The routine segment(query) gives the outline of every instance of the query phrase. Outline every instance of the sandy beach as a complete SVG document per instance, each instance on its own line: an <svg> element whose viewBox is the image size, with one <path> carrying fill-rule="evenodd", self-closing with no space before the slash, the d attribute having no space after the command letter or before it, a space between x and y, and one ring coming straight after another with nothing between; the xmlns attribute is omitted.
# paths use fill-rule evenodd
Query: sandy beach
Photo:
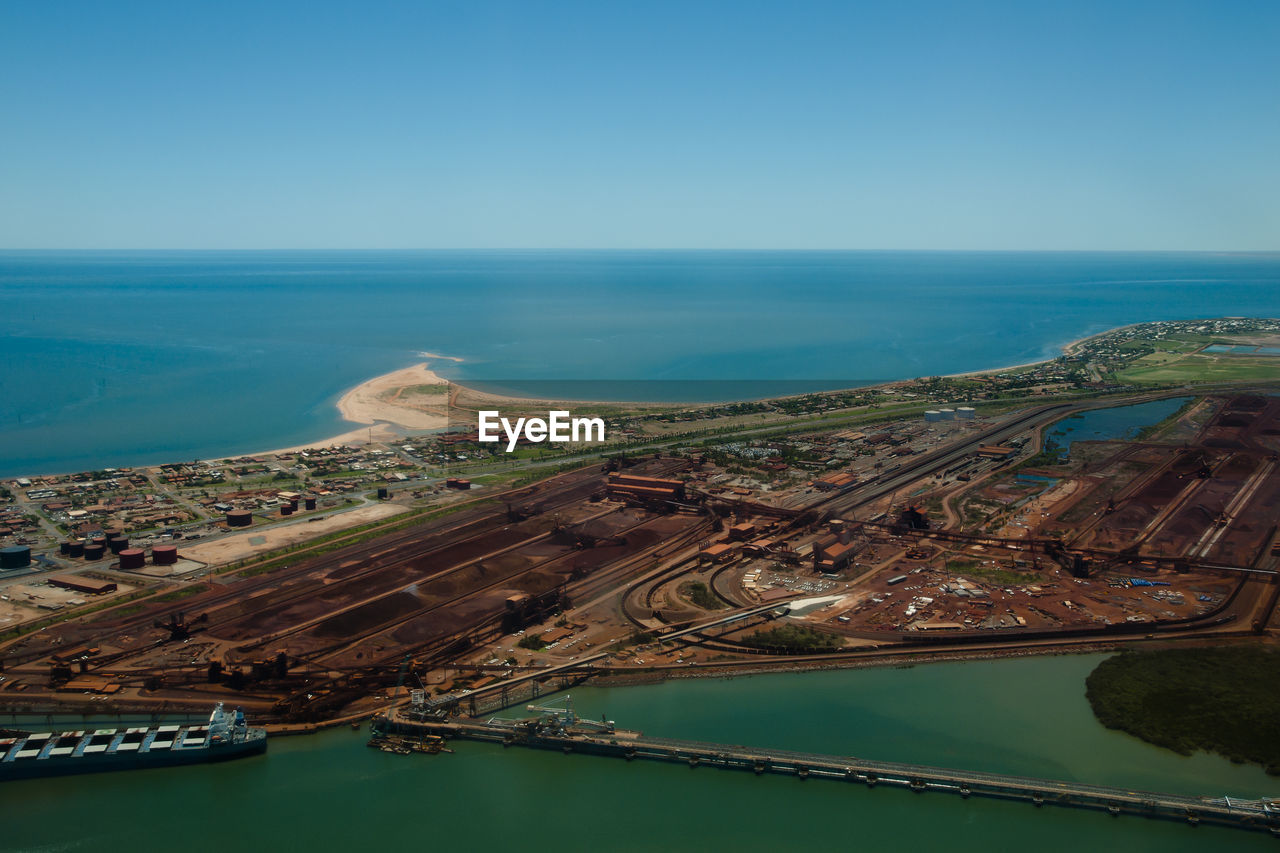
<svg viewBox="0 0 1280 853"><path fill-rule="evenodd" d="M432 430L448 426L450 383L430 369L430 362L425 362L372 378L346 391L336 405L345 420L364 425L336 435L298 445L233 456L225 459L272 454L292 454L306 449L336 446L359 446L371 443L385 443L396 439L406 430ZM457 361L462 359L422 352L418 356Z"/></svg>
<svg viewBox="0 0 1280 853"><path fill-rule="evenodd" d="M305 450L341 446L357 446L373 443L385 443L393 440L401 434L394 428L382 422L371 426L356 429L323 439L285 448L273 449L250 454L241 454L234 458L241 456L260 456L266 454L292 454Z"/></svg>
<svg viewBox="0 0 1280 853"><path fill-rule="evenodd" d="M408 429L438 429L448 425L448 382L429 368L429 361L376 377L352 388L342 396L337 405L345 420L363 424L389 423Z"/></svg>
<svg viewBox="0 0 1280 853"><path fill-rule="evenodd" d="M343 445L358 446L370 443L383 443L394 440L406 430L431 430L449 427L451 406L455 416L484 407L503 407L524 408L557 404L626 406L635 409L678 408L677 404L648 402L630 403L591 401L556 401L516 398L487 392L452 383L430 369L431 360L418 364L372 378L350 389L339 399L337 406L344 419L364 426L327 438L292 447L266 451L265 453L295 453L304 449ZM949 374L945 378L955 378L1002 373L1036 366L1052 360L1041 359L1028 363ZM1113 329L1070 342L1061 347L1062 354L1072 355L1084 342L1118 330ZM423 358L461 362L460 358L423 351L417 354ZM890 380L879 385L891 386L910 380Z"/></svg>
<svg viewBox="0 0 1280 853"><path fill-rule="evenodd" d="M943 378L961 378L980 375L989 375L1003 373L1032 367L1049 363L1055 359L1042 359L1022 364L977 370L961 373L948 374ZM1091 335L1068 342L1060 348L1061 355L1072 356L1085 343L1101 336L1142 324L1131 324L1128 326L1124 326Z"/></svg>

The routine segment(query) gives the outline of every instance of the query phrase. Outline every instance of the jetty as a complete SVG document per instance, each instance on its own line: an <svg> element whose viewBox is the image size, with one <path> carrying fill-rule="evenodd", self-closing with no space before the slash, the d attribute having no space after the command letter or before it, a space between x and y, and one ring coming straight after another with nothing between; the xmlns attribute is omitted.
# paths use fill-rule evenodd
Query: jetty
<svg viewBox="0 0 1280 853"><path fill-rule="evenodd" d="M1113 816L1127 815L1270 832L1280 839L1280 798L1250 800L1223 796L1189 796L1132 789L841 756L647 736L640 732L617 729L612 721L579 719L568 695L557 705L528 705L531 716L516 719L496 718L473 720L450 716L450 708L417 701L374 718L375 730L384 733L475 740L515 747L560 751L564 753L677 763L693 768L703 767L843 781L873 788L879 785L903 787L917 793L938 792L964 797L984 797L1027 802L1036 807L1053 806L1104 811Z"/></svg>

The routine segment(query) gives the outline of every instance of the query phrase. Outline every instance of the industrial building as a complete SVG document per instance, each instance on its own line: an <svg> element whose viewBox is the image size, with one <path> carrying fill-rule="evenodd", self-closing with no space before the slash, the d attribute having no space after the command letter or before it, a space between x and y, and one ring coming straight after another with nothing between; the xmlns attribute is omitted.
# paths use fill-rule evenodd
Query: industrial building
<svg viewBox="0 0 1280 853"><path fill-rule="evenodd" d="M115 582L99 580L73 575L58 574L49 577L47 581L52 585L71 590L93 594L103 594L117 591L117 586Z"/></svg>
<svg viewBox="0 0 1280 853"><path fill-rule="evenodd" d="M679 480L610 473L607 478L606 490L610 497L627 497L654 500L685 501L685 484Z"/></svg>
<svg viewBox="0 0 1280 853"><path fill-rule="evenodd" d="M813 562L815 571L827 573L832 573L840 571L849 566L855 553L853 542L840 542L841 537L834 536L815 543L813 547Z"/></svg>
<svg viewBox="0 0 1280 853"><path fill-rule="evenodd" d="M733 558L734 554L734 550L733 546L726 543L716 543L703 548L699 553L699 562L722 563L727 562Z"/></svg>
<svg viewBox="0 0 1280 853"><path fill-rule="evenodd" d="M858 478L853 474L849 472L833 472L813 481L813 486L821 491L836 491L849 488L858 483Z"/></svg>

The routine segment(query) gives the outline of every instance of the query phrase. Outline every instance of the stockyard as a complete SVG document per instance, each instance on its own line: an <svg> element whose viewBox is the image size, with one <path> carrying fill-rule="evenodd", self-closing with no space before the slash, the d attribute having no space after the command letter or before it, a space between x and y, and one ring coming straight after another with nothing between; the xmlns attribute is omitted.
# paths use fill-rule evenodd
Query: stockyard
<svg viewBox="0 0 1280 853"><path fill-rule="evenodd" d="M917 417L866 434L848 430L742 444L723 450L600 462L528 486L463 502L445 515L331 550L191 583L182 598L109 608L23 637L3 649L6 675L0 693L10 709L63 707L93 701L122 710L195 708L229 698L278 723L308 723L368 715L413 688L476 712L585 678L646 679L677 675L1090 647L1253 635L1267 630L1275 609L1280 398L1239 394L1202 397L1139 439L1077 442L1065 459L1040 453L1044 429L1088 405L1049 405L956 424L927 424Z"/></svg>

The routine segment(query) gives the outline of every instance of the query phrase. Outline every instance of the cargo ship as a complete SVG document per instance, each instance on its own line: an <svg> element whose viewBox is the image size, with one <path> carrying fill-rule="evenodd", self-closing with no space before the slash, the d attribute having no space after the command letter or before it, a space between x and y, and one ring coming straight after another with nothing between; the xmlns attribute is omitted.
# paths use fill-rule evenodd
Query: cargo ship
<svg viewBox="0 0 1280 853"><path fill-rule="evenodd" d="M218 702L205 725L160 725L119 729L33 733L0 738L0 781L82 773L163 767L234 759L265 752L267 744L266 729L249 727L241 710L227 712Z"/></svg>

